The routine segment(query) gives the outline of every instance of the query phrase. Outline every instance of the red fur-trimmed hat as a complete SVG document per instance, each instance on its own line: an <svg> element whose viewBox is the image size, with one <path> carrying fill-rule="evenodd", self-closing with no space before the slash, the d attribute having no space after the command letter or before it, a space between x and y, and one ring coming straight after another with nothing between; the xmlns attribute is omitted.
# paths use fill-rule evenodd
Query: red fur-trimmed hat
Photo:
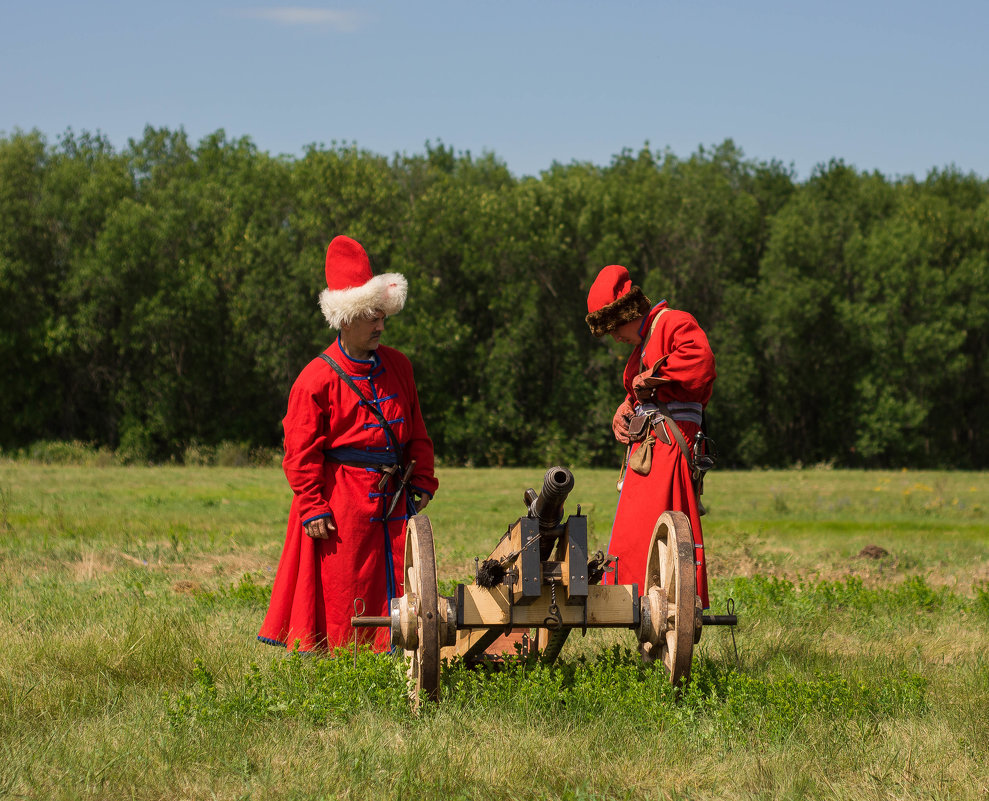
<svg viewBox="0 0 989 801"><path fill-rule="evenodd" d="M359 317L379 310L390 316L403 308L407 294L407 280L399 273L389 273L373 276L366 250L354 239L341 235L335 237L328 246L325 264L325 272L327 287L319 296L319 305L330 327L337 329L349 324Z"/></svg>
<svg viewBox="0 0 989 801"><path fill-rule="evenodd" d="M588 313L585 319L592 333L597 337L602 337L624 324L643 316L649 312L651 304L639 287L633 285L627 269L620 265L608 265L601 270L590 288L587 299Z"/></svg>

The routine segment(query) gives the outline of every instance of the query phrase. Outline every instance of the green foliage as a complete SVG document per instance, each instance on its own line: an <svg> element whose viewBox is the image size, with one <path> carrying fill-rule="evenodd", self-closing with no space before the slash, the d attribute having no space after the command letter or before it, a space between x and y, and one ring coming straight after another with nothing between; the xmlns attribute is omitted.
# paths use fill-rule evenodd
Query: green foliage
<svg viewBox="0 0 989 801"><path fill-rule="evenodd" d="M765 742L782 742L801 726L843 725L850 720L880 721L925 713L928 683L921 675L905 671L880 677L856 678L834 672L805 680L791 674L773 677L744 674L708 658L696 660L690 683L680 693L673 688L660 665L645 665L630 649L616 646L589 657L584 656L547 666L533 659L467 668L459 660L444 667L441 676L442 707L464 716L495 714L532 724L591 728L606 719L645 733L658 729L714 730L721 739L753 737ZM253 662L247 675L218 687L216 677L197 660L188 688L168 698L168 717L173 726L208 725L222 719L302 718L317 726L343 723L369 708L405 719L409 714L404 660L362 649L357 654L341 649L332 659L292 653L260 667ZM426 707L422 714L434 714L437 709Z"/></svg>
<svg viewBox="0 0 989 801"><path fill-rule="evenodd" d="M45 464L103 466L113 464L116 460L115 455L105 448L97 448L91 444L76 441L68 442L54 441L56 442L36 442L23 452L24 456L30 460Z"/></svg>
<svg viewBox="0 0 989 801"><path fill-rule="evenodd" d="M266 608L271 599L272 587L271 583L258 583L253 575L245 573L236 584L221 588L214 592L206 591L197 593L197 598L202 602L208 605L230 603L262 610Z"/></svg>
<svg viewBox="0 0 989 801"><path fill-rule="evenodd" d="M345 231L366 243L376 271L398 270L410 279L410 303L388 325L387 341L408 353L415 367L422 406L442 463L474 465L615 464L620 453L609 433L626 349L591 337L583 324L587 288L602 265L624 263L649 297L692 312L708 333L717 357L719 377L707 417L725 464L773 466L827 462L842 466L985 467L989 380L989 189L983 179L949 170L893 181L832 161L801 184L779 162L754 163L730 140L682 159L669 152L623 150L606 166L555 163L537 178L516 179L494 155L461 153L442 143L427 143L423 154L383 157L350 145L312 146L298 159L274 157L220 130L192 144L184 131L150 128L118 153L102 135L66 133L52 146L37 131L0 137L0 375L0 446L9 451L35 442L82 441L113 449L125 464L178 459L197 464L255 464L255 450L278 448L286 394L297 373L332 337L317 309L326 242Z"/></svg>
<svg viewBox="0 0 989 801"><path fill-rule="evenodd" d="M472 583L474 577L459 579L447 579L439 580L438 585L438 590L439 594L449 597L454 597L457 585L464 583Z"/></svg>
<svg viewBox="0 0 989 801"><path fill-rule="evenodd" d="M589 658L580 658L575 661L561 661L551 666L542 665L537 659L522 660L506 665L483 665L477 668L467 668L458 660L441 673L445 702L461 710L501 710L524 719L550 721L564 717L570 722L585 725L610 715L618 715L624 720L634 719L643 724L655 716L657 708L674 700L672 688L656 669L645 665L627 649L616 647Z"/></svg>
<svg viewBox="0 0 989 801"><path fill-rule="evenodd" d="M975 597L974 608L977 613L989 619L989 584L984 584L975 588Z"/></svg>
<svg viewBox="0 0 989 801"><path fill-rule="evenodd" d="M730 671L712 660L702 660L696 666L685 694L684 708L678 711L681 717L710 716L723 737L749 737L777 743L792 737L796 730L810 726L837 725L861 719L871 722L921 714L926 710L928 682L920 675L906 671L869 680L851 678L836 672L817 676L809 681L789 674L776 678L757 677Z"/></svg>
<svg viewBox="0 0 989 801"><path fill-rule="evenodd" d="M895 617L905 609L929 612L948 608L963 612L980 612L985 602L985 591L978 587L974 588L974 601L952 593L944 588L933 589L922 576L913 575L905 578L901 583L880 589L867 587L860 577L849 576L842 581L794 582L774 576L757 576L733 579L726 591L736 601L740 614L747 612L774 616L781 620L796 621L811 619L823 613L844 613L860 624L870 619Z"/></svg>
<svg viewBox="0 0 989 801"><path fill-rule="evenodd" d="M253 662L244 680L229 690L221 692L213 674L198 660L192 672L191 686L167 701L167 716L172 725L209 725L221 719L253 719L299 717L312 724L325 725L342 722L371 707L404 715L408 714L404 666L387 656L361 649L356 657L341 650L336 658L309 657L296 651L285 657L274 660L262 668Z"/></svg>

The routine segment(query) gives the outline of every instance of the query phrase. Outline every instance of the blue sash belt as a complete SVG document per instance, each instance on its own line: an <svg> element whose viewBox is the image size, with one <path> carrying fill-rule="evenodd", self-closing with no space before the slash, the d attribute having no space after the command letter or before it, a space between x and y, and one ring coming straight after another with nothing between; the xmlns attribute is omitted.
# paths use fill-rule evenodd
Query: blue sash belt
<svg viewBox="0 0 989 801"><path fill-rule="evenodd" d="M349 447L339 447L322 451L325 457L345 465L375 469L394 466L396 462L394 452L375 452Z"/></svg>

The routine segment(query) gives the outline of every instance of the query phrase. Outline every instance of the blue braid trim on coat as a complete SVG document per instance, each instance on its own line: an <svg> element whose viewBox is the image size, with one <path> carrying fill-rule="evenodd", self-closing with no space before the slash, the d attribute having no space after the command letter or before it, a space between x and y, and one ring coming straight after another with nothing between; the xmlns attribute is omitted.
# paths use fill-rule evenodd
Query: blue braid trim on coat
<svg viewBox="0 0 989 801"><path fill-rule="evenodd" d="M283 642L273 639L258 635L256 639L264 643L270 645L282 647L287 647L287 643Z"/></svg>
<svg viewBox="0 0 989 801"><path fill-rule="evenodd" d="M337 343L341 351L349 360L359 364L370 364L377 366L380 362L380 356L374 351L372 351L370 359L359 359L349 354L345 349L342 342L341 336L338 333ZM356 378L354 375L352 378Z"/></svg>
<svg viewBox="0 0 989 801"><path fill-rule="evenodd" d="M373 428L383 428L383 425L375 422L376 423L367 423L363 424L363 429L366 430ZM404 416L391 420L387 420L388 425L393 425L404 421Z"/></svg>

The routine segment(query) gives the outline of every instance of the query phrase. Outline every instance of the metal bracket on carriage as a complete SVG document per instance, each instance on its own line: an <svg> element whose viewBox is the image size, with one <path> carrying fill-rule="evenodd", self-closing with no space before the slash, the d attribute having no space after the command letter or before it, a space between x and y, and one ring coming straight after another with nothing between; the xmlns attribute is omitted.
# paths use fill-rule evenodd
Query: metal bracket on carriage
<svg viewBox="0 0 989 801"><path fill-rule="evenodd" d="M547 561L542 562L542 575L544 581L562 581L563 577L563 571L564 563L561 561Z"/></svg>
<svg viewBox="0 0 989 801"><path fill-rule="evenodd" d="M563 619L556 598L556 581L552 579L548 581L551 592L551 602L548 608L548 614L543 622L543 626L551 632L559 630L562 626Z"/></svg>
<svg viewBox="0 0 989 801"><path fill-rule="evenodd" d="M605 574L614 572L617 557L611 556L605 557L602 551L598 550L588 562L587 566L588 574L588 583L593 585L600 584Z"/></svg>

